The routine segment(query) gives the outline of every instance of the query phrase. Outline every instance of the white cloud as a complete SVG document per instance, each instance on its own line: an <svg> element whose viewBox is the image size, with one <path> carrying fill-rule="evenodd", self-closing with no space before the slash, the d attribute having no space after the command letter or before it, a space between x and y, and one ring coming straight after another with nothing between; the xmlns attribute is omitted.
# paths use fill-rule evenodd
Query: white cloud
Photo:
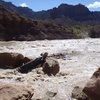
<svg viewBox="0 0 100 100"><path fill-rule="evenodd" d="M100 8L100 2L99 1L95 1L95 2L86 6L89 8L94 8L92 9L99 8Z"/></svg>
<svg viewBox="0 0 100 100"><path fill-rule="evenodd" d="M20 4L21 7L27 7L29 6L25 3Z"/></svg>

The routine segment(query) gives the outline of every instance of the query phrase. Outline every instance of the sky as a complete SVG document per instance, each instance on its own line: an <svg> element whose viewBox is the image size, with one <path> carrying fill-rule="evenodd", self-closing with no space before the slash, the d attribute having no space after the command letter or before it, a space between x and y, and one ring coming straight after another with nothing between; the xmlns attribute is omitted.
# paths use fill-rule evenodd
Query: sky
<svg viewBox="0 0 100 100"><path fill-rule="evenodd" d="M32 9L34 11L38 11L52 9L50 8L56 7L63 3L65 3L75 5L80 3L84 5L90 9L92 11L100 11L100 0L4 0L8 2L9 2L9 1L16 5L17 6L28 7Z"/></svg>

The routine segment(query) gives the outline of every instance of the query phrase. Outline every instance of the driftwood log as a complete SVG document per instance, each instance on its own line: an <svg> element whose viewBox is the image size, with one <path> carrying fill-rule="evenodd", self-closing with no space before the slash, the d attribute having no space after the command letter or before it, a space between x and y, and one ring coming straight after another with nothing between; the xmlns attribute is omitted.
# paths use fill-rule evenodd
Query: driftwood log
<svg viewBox="0 0 100 100"><path fill-rule="evenodd" d="M45 53L40 56L42 57L37 58L34 60L32 60L25 64L17 68L18 71L22 73L27 73L31 71L33 69L37 68L37 66L41 64L41 66L45 63L46 59L46 58L48 55L48 53Z"/></svg>

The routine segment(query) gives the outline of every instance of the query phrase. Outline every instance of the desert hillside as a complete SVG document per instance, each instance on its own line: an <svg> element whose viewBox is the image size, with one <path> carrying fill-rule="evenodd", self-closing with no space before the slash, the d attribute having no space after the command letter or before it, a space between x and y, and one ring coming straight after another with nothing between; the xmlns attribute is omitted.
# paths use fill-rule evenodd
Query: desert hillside
<svg viewBox="0 0 100 100"><path fill-rule="evenodd" d="M78 38L73 32L64 27L60 25L54 24L50 22L42 21L33 20L25 18L14 12L12 12L6 9L5 7L1 6L0 7L0 40L17 40L22 41L23 39L23 41L27 40L25 41L32 40L30 41L35 40L51 39L65 39L74 38Z"/></svg>
<svg viewBox="0 0 100 100"><path fill-rule="evenodd" d="M47 39L51 40L56 39L68 39L85 38L89 37L94 38L99 38L100 36L100 11L96 12L89 11L89 9L83 5L82 4L74 5L62 4L57 7L50 9L46 10L48 11L43 11L35 12L31 9L27 7L18 7L13 4L10 2L6 2L2 0L0 2L0 40L22 40L20 41L27 40L42 40Z"/></svg>

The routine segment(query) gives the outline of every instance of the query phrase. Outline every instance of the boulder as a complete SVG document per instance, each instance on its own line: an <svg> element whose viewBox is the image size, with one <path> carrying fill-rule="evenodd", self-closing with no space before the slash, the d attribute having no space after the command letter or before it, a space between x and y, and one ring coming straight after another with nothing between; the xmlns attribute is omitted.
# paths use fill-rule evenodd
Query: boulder
<svg viewBox="0 0 100 100"><path fill-rule="evenodd" d="M95 71L93 75L86 85L83 90L84 92L85 93L86 93L91 100L100 100L100 67L96 72Z"/></svg>
<svg viewBox="0 0 100 100"><path fill-rule="evenodd" d="M20 85L21 86L17 85L9 84L0 83L0 100L33 100L31 99L33 95L32 91Z"/></svg>
<svg viewBox="0 0 100 100"><path fill-rule="evenodd" d="M59 71L60 69L58 61L54 60L56 59L51 58L47 58L45 63L43 65L43 72L48 75L56 75Z"/></svg>
<svg viewBox="0 0 100 100"><path fill-rule="evenodd" d="M81 87L78 86L74 87L74 88L72 92L72 98L74 98L78 100L89 100L88 96L82 91L84 89Z"/></svg>
<svg viewBox="0 0 100 100"><path fill-rule="evenodd" d="M25 58L22 54L18 53L11 53L3 52L5 53L0 53L0 68L5 68L3 69L10 68L15 68L22 65L22 64L27 62L31 60L30 59L26 57Z"/></svg>

